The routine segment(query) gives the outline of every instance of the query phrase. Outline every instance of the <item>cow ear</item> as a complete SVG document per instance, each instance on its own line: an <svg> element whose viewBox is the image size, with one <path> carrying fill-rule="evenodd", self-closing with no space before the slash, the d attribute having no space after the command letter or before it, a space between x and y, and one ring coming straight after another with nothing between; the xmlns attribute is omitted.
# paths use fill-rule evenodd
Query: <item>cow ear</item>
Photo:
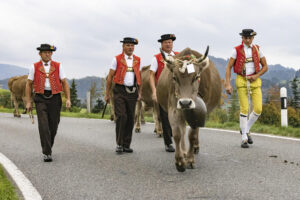
<svg viewBox="0 0 300 200"><path fill-rule="evenodd" d="M200 67L201 71L206 70L204 69L208 68L210 63L209 64L209 59L207 56L206 59L201 62Z"/></svg>
<svg viewBox="0 0 300 200"><path fill-rule="evenodd" d="M165 65L172 73L173 71L173 70L175 66L175 64L174 63L170 63L165 61Z"/></svg>

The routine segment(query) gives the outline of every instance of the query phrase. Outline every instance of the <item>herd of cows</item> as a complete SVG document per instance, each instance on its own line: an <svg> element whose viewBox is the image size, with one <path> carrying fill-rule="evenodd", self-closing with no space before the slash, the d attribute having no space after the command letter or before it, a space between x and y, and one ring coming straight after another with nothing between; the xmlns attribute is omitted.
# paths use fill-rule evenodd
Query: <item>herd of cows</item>
<svg viewBox="0 0 300 200"><path fill-rule="evenodd" d="M193 168L195 163L194 154L199 153L199 138L198 140L199 127L204 127L206 115L214 109L219 104L221 96L221 79L218 71L213 63L207 56L208 52L208 47L204 55L201 54L196 51L186 48L177 55L173 57L167 56L163 56L165 62L165 66L159 79L157 85L157 102L152 101L152 92L149 81L150 79L150 66L143 67L141 71L142 83L142 100L137 103L136 112L136 121L135 132L141 132L141 119L145 110L153 109L153 118L155 122L155 131L158 136L162 136L162 128L159 114L158 103L163 109L168 112L170 124L172 128L174 140L176 146L175 157L175 164L178 171L183 172L188 167ZM23 101L26 106L25 91L26 83L27 79L27 75L13 77L9 79L8 85L11 92L11 99L14 104L14 116L19 117L21 116L18 110L19 103ZM187 150L185 142L186 123L190 126L188 138L189 142L189 147ZM113 105L112 110L113 113Z"/></svg>

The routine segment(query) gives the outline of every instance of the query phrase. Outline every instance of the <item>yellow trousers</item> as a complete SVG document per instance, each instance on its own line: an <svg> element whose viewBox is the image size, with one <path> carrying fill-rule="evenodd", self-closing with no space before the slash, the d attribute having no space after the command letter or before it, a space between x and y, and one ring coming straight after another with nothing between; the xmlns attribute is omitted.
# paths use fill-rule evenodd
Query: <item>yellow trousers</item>
<svg viewBox="0 0 300 200"><path fill-rule="evenodd" d="M248 115L249 104L248 99L248 95L247 82L246 78L240 75L237 75L236 79L236 83L237 91L239 99L240 105L240 113L244 115ZM259 78L253 82L250 83L251 97L254 112L258 115L260 115L262 111L262 100L261 83L261 79Z"/></svg>

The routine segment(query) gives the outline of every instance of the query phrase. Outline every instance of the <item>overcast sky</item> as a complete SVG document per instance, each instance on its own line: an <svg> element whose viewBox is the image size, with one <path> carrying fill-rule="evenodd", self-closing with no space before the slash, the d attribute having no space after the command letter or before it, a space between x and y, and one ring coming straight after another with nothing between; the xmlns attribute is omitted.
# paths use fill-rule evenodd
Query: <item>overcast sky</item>
<svg viewBox="0 0 300 200"><path fill-rule="evenodd" d="M260 45L262 51L266 57L268 64L279 64L296 69L300 69L300 1L292 0L209 0L99 0L50 0L46 1L38 0L0 0L0 63L13 64L29 68L32 63L38 61L39 57L36 48L42 43L54 44L58 49L53 55L53 59L62 63L68 78L77 78L90 75L103 76L108 73L109 67L113 57L121 52L121 38L128 36L138 38L139 42L135 49L135 54L141 57L143 66L150 64L153 55L157 53L160 45L157 41L163 33L174 33L178 39L174 42L174 50L181 51L187 46L200 52L205 52L206 45L210 45L210 55L227 59L231 56L233 47L241 43L240 33L243 28L253 28L257 33L253 43Z"/></svg>

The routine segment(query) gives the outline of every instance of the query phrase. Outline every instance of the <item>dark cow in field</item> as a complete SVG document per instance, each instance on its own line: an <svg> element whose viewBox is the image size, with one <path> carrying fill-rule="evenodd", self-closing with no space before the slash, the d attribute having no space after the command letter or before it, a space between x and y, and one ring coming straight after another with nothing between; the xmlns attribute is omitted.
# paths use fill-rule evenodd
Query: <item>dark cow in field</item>
<svg viewBox="0 0 300 200"><path fill-rule="evenodd" d="M177 170L181 172L185 171L187 165L192 168L194 167L194 155L199 149L199 141L198 139L199 127L204 127L206 115L216 107L220 101L221 93L221 80L218 72L212 61L207 57L208 47L204 55L202 55L196 51L187 48L174 57L168 56L166 57L162 52L165 62L165 66L158 81L157 88L157 96L158 102L164 110L168 112L169 119L176 147L175 156L175 162ZM190 145L188 150L186 152L184 137L186 129L186 121L190 127L188 136Z"/></svg>

